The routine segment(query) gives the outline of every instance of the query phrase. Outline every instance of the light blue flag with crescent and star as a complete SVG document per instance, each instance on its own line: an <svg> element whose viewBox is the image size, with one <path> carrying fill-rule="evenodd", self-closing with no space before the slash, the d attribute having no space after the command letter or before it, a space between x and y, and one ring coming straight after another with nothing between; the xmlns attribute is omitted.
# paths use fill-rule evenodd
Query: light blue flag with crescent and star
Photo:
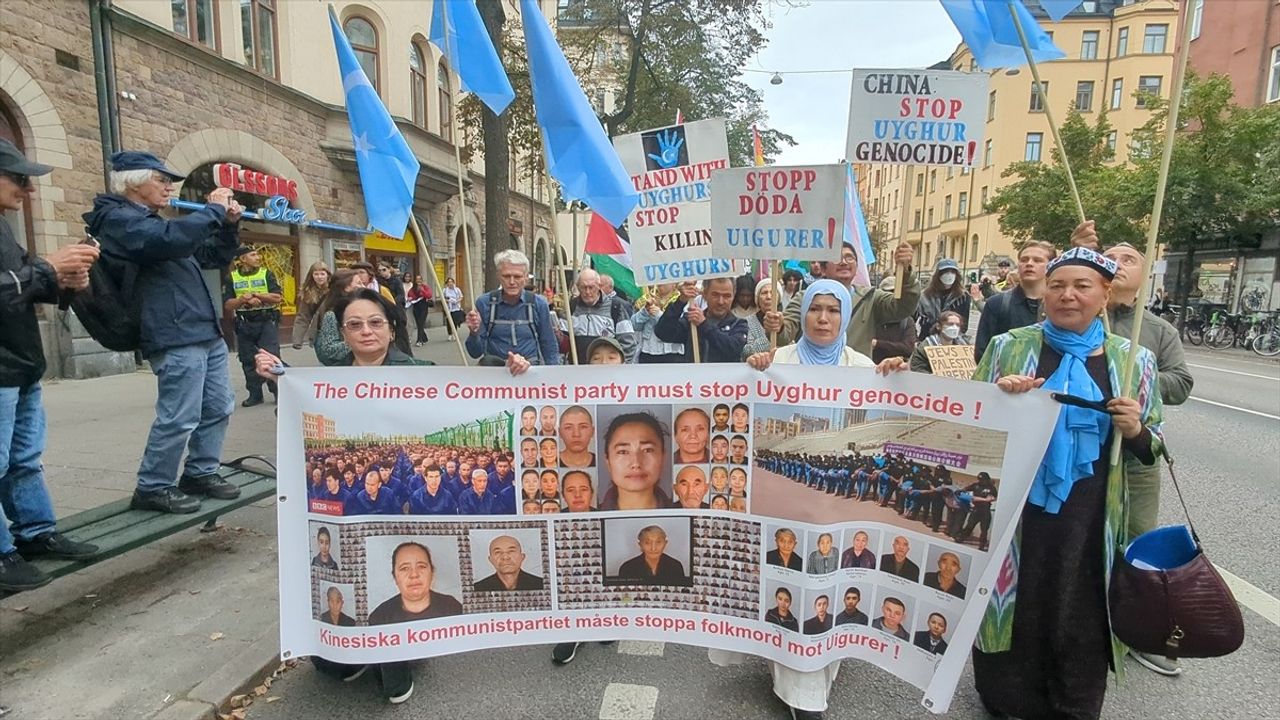
<svg viewBox="0 0 1280 720"><path fill-rule="evenodd" d="M463 89L474 94L497 115L501 114L515 98L515 94L476 6L475 0L434 0L429 39L446 57L450 66L461 78Z"/></svg>
<svg viewBox="0 0 1280 720"><path fill-rule="evenodd" d="M1082 0L1040 0L1040 6L1049 16L1054 23L1059 22L1067 15L1082 3Z"/></svg>
<svg viewBox="0 0 1280 720"><path fill-rule="evenodd" d="M639 196L555 39L535 0L521 0L521 9L536 116L541 130L550 173L560 184L565 200L581 200L614 227L621 226L639 200Z"/></svg>
<svg viewBox="0 0 1280 720"><path fill-rule="evenodd" d="M363 70L330 5L329 14L338 60L353 143L368 219L371 226L392 237L399 238L404 235L413 206L416 179L421 165L395 124Z"/></svg>
<svg viewBox="0 0 1280 720"><path fill-rule="evenodd" d="M960 33L965 44L969 47L978 66L987 69L1006 67L1018 67L1028 63L1011 12L1016 12L1032 56L1037 63L1063 58L1066 54L1054 45L1047 33L1043 30L1020 0L940 0L941 4Z"/></svg>

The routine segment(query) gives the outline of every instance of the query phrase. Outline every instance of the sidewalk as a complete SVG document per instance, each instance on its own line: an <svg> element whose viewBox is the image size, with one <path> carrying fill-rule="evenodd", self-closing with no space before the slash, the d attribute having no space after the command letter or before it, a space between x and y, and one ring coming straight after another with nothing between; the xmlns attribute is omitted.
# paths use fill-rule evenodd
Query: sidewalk
<svg viewBox="0 0 1280 720"><path fill-rule="evenodd" d="M148 718L186 720L208 717L230 696L257 683L262 671L275 669L278 661L277 548L274 502L266 499L220 519L223 527L212 534L190 530L56 581L41 589L0 600L0 703L18 720L60 720L64 718ZM59 518L131 495L136 470L153 416L156 380L149 372L140 373L89 380L47 382L43 390L49 425L46 477ZM252 453L275 458L275 417L272 404L245 409L237 405L245 396L242 373L233 355L232 382L238 399L223 453L225 460ZM415 349L415 355L442 364L459 364L457 349L436 322L429 345ZM312 350L285 348L285 360L295 366L316 365Z"/></svg>

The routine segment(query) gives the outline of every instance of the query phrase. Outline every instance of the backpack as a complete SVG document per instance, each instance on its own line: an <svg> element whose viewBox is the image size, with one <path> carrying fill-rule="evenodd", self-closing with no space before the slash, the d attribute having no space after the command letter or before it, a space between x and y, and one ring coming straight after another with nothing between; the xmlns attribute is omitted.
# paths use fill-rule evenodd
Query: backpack
<svg viewBox="0 0 1280 720"><path fill-rule="evenodd" d="M139 350L141 333L140 304L136 302L135 289L139 268L134 263L103 253L89 270L89 287L72 295L70 304L78 319L94 340L109 350L127 352Z"/></svg>

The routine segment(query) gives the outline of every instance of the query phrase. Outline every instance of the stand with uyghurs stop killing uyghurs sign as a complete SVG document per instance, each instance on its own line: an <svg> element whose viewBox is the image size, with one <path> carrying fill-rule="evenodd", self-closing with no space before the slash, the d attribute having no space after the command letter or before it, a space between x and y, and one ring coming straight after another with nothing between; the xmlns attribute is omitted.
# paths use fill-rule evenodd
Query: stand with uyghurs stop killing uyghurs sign
<svg viewBox="0 0 1280 720"><path fill-rule="evenodd" d="M837 661L870 662L923 691L926 708L947 711L1059 409L1044 392L1009 395L992 385L911 373L885 378L868 369L777 365L763 373L742 365L538 367L515 378L501 368L291 368L280 379L278 512L282 657L321 656L344 664L402 661L487 648L580 641L629 640L665 641L761 656L800 670L817 670Z"/></svg>

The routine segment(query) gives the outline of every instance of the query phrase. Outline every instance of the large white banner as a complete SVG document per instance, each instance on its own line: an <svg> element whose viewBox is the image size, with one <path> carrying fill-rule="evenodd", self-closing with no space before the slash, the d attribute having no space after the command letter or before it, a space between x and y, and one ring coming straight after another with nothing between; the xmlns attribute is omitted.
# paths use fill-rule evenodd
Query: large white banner
<svg viewBox="0 0 1280 720"><path fill-rule="evenodd" d="M712 248L716 255L726 257L803 260L808 261L839 261L845 220L845 189L848 182L846 166L841 165L775 166L725 169L714 172L711 180Z"/></svg>
<svg viewBox="0 0 1280 720"><path fill-rule="evenodd" d="M707 119L615 137L614 144L620 159L640 196L640 201L628 220L628 232L636 283L646 285L735 275L735 266L731 259L713 257L711 232L710 183L713 171L729 167L725 120Z"/></svg>
<svg viewBox="0 0 1280 720"><path fill-rule="evenodd" d="M745 366L683 365L670 367L536 367L517 379L498 368L294 368L282 377L279 413L279 530L282 657L316 655L347 663L405 660L495 647L611 639L667 641L756 654L798 669L817 669L841 658L869 662L923 690L926 708L946 712L1058 409L1043 392L1010 397L991 385L912 374L883 378L866 369L778 366L763 374Z"/></svg>
<svg viewBox="0 0 1280 720"><path fill-rule="evenodd" d="M970 73L954 71L911 69L853 70L846 155L850 162L974 167L983 146L989 76L983 72Z"/></svg>

